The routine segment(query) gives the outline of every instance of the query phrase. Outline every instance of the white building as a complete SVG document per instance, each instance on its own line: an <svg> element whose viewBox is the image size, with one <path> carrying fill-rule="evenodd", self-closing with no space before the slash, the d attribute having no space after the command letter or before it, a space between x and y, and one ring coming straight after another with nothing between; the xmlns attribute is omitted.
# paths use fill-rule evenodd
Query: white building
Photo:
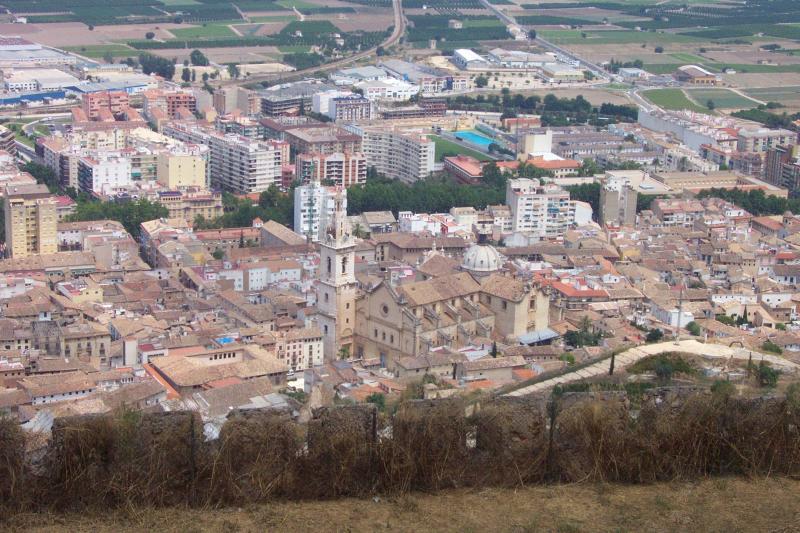
<svg viewBox="0 0 800 533"><path fill-rule="evenodd" d="M576 211L575 202L570 200L569 193L555 184L542 185L538 179L519 178L507 181L506 202L511 211L512 231L517 232L534 234L541 239L552 239L563 237L564 233L575 223Z"/></svg>
<svg viewBox="0 0 800 533"><path fill-rule="evenodd" d="M312 96L312 110L316 113L324 115L328 115L330 109L330 105L333 99L354 94L350 91L328 90L316 93Z"/></svg>
<svg viewBox="0 0 800 533"><path fill-rule="evenodd" d="M346 210L346 190L338 187L325 187L316 182L296 187L294 193L294 231L299 234L305 236L313 242L324 240L326 230L332 219L335 208L335 198L338 191L343 191L342 198Z"/></svg>
<svg viewBox="0 0 800 533"><path fill-rule="evenodd" d="M118 188L123 188L131 185L131 175L132 165L129 159L113 153L100 153L95 157L81 157L78 161L78 182L80 189L88 193L107 194Z"/></svg>
<svg viewBox="0 0 800 533"><path fill-rule="evenodd" d="M427 178L435 168L435 143L420 129L408 129L397 127L369 126L363 128L355 127L348 128L362 136L362 151L366 157L368 166L374 166L381 173L393 179L398 179L409 183Z"/></svg>
<svg viewBox="0 0 800 533"><path fill-rule="evenodd" d="M56 90L78 85L81 82L76 77L57 69L40 69L12 69L3 71L3 80L4 88L8 91L15 92Z"/></svg>
<svg viewBox="0 0 800 533"><path fill-rule="evenodd" d="M538 54L515 50L507 50L500 48L495 48L490 51L487 56L490 62L505 68L525 69L532 68L540 68L548 63L552 63L554 59L552 55L544 54Z"/></svg>
<svg viewBox="0 0 800 533"><path fill-rule="evenodd" d="M488 66L488 62L481 56L472 50L470 49L458 49L454 51L451 61L462 70L472 70L485 68Z"/></svg>
<svg viewBox="0 0 800 533"><path fill-rule="evenodd" d="M359 82L353 86L362 90L365 97L370 100L403 101L409 100L412 96L417 94L420 90L419 86L400 80L392 78L388 78L383 80Z"/></svg>

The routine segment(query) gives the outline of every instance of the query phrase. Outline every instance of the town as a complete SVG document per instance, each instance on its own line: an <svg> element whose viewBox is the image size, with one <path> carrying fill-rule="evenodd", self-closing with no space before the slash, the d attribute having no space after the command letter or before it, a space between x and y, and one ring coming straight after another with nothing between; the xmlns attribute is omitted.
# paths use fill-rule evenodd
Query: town
<svg viewBox="0 0 800 533"><path fill-rule="evenodd" d="M800 392L800 100L748 85L740 72L764 72L765 59L800 37L765 28L781 44L754 53L748 66L703 60L709 53L681 48L666 63L652 60L666 45L722 36L648 31L649 17L666 27L697 14L690 8L656 14L600 5L600 20L569 21L594 9L473 2L336 2L334 6L286 2L264 9L203 3L147 12L87 14L77 3L58 15L14 2L0 26L0 194L2 201L0 260L0 416L37 442L27 446L44 455L67 420L125 412L169 414L194 412L205 443L219 440L231 418L248 411L272 411L308 428L330 409L366 407L386 421L414 401L457 400L473 414L492 401L550 397L565 393L624 394L629 405L643 405L669 390L723 391L741 398ZM586 45L622 34L645 34L656 50L610 53ZM91 44L54 44L40 31L49 25L97 32ZM109 44L107 31L118 26L127 39L152 27L145 39ZM797 67L790 52L778 66ZM263 56L239 63L237 54Z"/></svg>

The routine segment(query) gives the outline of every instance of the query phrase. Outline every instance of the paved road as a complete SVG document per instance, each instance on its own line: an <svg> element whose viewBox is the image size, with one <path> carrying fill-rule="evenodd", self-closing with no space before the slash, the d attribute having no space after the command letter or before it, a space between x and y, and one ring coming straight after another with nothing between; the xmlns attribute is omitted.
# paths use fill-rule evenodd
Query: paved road
<svg viewBox="0 0 800 533"><path fill-rule="evenodd" d="M213 86L247 85L265 81L285 80L291 78L299 79L305 76L320 72L326 72L336 70L373 55L379 46L376 46L345 58L315 67L296 71L272 73L252 76L246 79L209 81ZM387 48L399 42L405 32L406 26L406 20L402 8L402 0L393 0L394 22L394 28L392 34L380 44L383 48Z"/></svg>
<svg viewBox="0 0 800 533"><path fill-rule="evenodd" d="M635 347L617 355L615 359L615 369L621 369L626 368L640 360L651 356L669 352L682 352L704 357L710 359L725 359L748 360L752 354L753 362L765 361L784 372L793 373L800 371L800 365L775 355L765 354L742 348L734 348L717 344L706 344L693 340L683 340L676 344L672 341ZM574 372L556 377L510 392L506 396L523 396L539 392L547 391L557 385L578 381L589 378L608 374L610 360L606 359Z"/></svg>

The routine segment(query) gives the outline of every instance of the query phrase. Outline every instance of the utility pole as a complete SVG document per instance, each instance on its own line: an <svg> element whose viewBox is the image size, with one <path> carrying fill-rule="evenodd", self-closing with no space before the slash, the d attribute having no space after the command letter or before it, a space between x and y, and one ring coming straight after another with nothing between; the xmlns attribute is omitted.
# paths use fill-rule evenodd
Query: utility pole
<svg viewBox="0 0 800 533"><path fill-rule="evenodd" d="M679 300L677 321L675 329L674 344L677 345L679 344L679 335L681 324L682 314L683 294L685 282L685 277L682 277L679 296Z"/></svg>

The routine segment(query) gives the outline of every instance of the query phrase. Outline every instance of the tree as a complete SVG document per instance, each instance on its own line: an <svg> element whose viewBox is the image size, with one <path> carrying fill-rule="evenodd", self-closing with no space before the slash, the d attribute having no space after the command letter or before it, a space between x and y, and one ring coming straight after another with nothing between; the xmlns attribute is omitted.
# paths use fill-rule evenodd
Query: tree
<svg viewBox="0 0 800 533"><path fill-rule="evenodd" d="M350 356L350 350L348 346L342 346L338 352L338 354L339 358L344 360L349 358Z"/></svg>
<svg viewBox="0 0 800 533"><path fill-rule="evenodd" d="M385 50L383 46L378 46L376 49L376 54L378 57L383 56L386 54Z"/></svg>
<svg viewBox="0 0 800 533"><path fill-rule="evenodd" d="M537 34L536 30L532 29L533 30L529 30L528 35L529 39L534 40L537 38Z"/></svg>
<svg viewBox="0 0 800 533"><path fill-rule="evenodd" d="M761 361L756 370L756 375L759 386L769 388L774 388L777 384L780 373L780 371L771 367L765 361Z"/></svg>
<svg viewBox="0 0 800 533"><path fill-rule="evenodd" d="M689 333L694 336L700 336L701 332L700 326L694 321L692 321L686 325L686 328Z"/></svg>
<svg viewBox="0 0 800 533"><path fill-rule="evenodd" d="M731 397L735 392L735 387L730 381L726 380L717 380L712 384L710 389L714 397L722 399L727 399Z"/></svg>
<svg viewBox="0 0 800 533"><path fill-rule="evenodd" d="M191 73L190 69L185 67L182 71L181 77L182 81L189 83L191 79Z"/></svg>
<svg viewBox="0 0 800 533"><path fill-rule="evenodd" d="M645 339L647 343L653 343L661 341L664 335L661 329L656 328L650 330L647 335Z"/></svg>
<svg viewBox="0 0 800 533"><path fill-rule="evenodd" d="M225 255L224 251L219 248L216 248L212 253L212 257L217 260L221 260L223 259Z"/></svg>
<svg viewBox="0 0 800 533"><path fill-rule="evenodd" d="M191 52L190 57L190 61L192 65L199 66L208 66L209 62L208 58L204 55L202 51L196 49Z"/></svg>
<svg viewBox="0 0 800 533"><path fill-rule="evenodd" d="M230 77L230 78L234 79L238 79L240 75L240 70L238 66L234 63L231 63L227 65L227 70Z"/></svg>
<svg viewBox="0 0 800 533"><path fill-rule="evenodd" d="M196 80L196 71L193 69L191 69L191 82L195 82Z"/></svg>
<svg viewBox="0 0 800 533"><path fill-rule="evenodd" d="M103 56L103 58L104 62L110 64L114 63L114 58L113 54L109 51L106 51Z"/></svg>
<svg viewBox="0 0 800 533"><path fill-rule="evenodd" d="M475 80L474 83L477 88L483 88L487 86L488 84L488 79L487 77L483 75L478 75Z"/></svg>
<svg viewBox="0 0 800 533"><path fill-rule="evenodd" d="M761 349L766 352L777 354L779 355L782 354L782 350L779 346L769 339L768 339L761 345Z"/></svg>
<svg viewBox="0 0 800 533"><path fill-rule="evenodd" d="M711 99L708 99L707 103L706 101L706 106L708 109L713 111L714 110L716 106L715 102Z"/></svg>
<svg viewBox="0 0 800 533"><path fill-rule="evenodd" d="M664 52L664 51L663 47L659 46L656 46L654 50L655 53L660 54Z"/></svg>
<svg viewBox="0 0 800 533"><path fill-rule="evenodd" d="M497 344L498 343L494 342L493 343L490 354L493 358L496 358L498 354Z"/></svg>
<svg viewBox="0 0 800 533"><path fill-rule="evenodd" d="M148 75L154 73L166 79L172 79L175 73L175 65L173 61L145 52L139 55L139 62L144 73Z"/></svg>
<svg viewBox="0 0 800 533"><path fill-rule="evenodd" d="M154 39L155 35L155 33L151 31L150 31L145 34L145 38L148 40L150 40Z"/></svg>
<svg viewBox="0 0 800 533"><path fill-rule="evenodd" d="M386 405L385 395L381 393L374 393L369 395L365 398L366 402L376 405L379 411L384 412Z"/></svg>
<svg viewBox="0 0 800 533"><path fill-rule="evenodd" d="M674 367L667 361L661 360L657 362L655 367L654 372L659 381L663 383L670 381L674 372Z"/></svg>
<svg viewBox="0 0 800 533"><path fill-rule="evenodd" d="M95 27L94 25L89 24L88 26L88 30L91 31L93 31Z"/></svg>

